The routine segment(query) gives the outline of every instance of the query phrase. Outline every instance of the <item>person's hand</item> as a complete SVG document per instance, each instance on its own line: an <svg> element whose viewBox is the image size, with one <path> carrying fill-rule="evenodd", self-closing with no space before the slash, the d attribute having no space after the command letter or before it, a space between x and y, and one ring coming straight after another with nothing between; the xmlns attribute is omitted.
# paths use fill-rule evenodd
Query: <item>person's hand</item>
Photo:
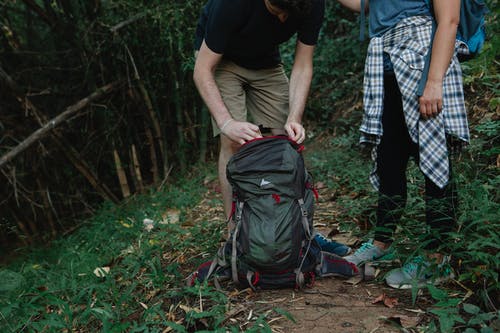
<svg viewBox="0 0 500 333"><path fill-rule="evenodd" d="M289 137L294 141L300 144L301 143L305 140L305 130L303 126L300 123L291 121L293 122L287 122L285 125L285 129Z"/></svg>
<svg viewBox="0 0 500 333"><path fill-rule="evenodd" d="M262 137L259 127L251 123L247 122L243 122L237 121L233 119L229 119L220 129L222 134L226 136L233 141L242 144L253 139L260 138Z"/></svg>
<svg viewBox="0 0 500 333"><path fill-rule="evenodd" d="M423 95L419 99L419 110L422 118L427 119L436 117L442 110L443 105L442 100L442 82L436 83L428 82L425 87Z"/></svg>

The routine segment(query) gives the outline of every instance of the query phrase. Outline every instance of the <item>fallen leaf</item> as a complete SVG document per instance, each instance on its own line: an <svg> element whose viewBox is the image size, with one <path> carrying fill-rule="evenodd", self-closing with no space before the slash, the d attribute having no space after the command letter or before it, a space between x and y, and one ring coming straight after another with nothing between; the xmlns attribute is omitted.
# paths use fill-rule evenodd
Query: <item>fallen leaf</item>
<svg viewBox="0 0 500 333"><path fill-rule="evenodd" d="M179 306L183 311L187 313L191 311L193 311L197 313L198 313L202 312L197 308L194 308L181 304Z"/></svg>
<svg viewBox="0 0 500 333"><path fill-rule="evenodd" d="M372 300L372 304L377 304L375 303L383 302L384 305L390 308L392 308L396 305L398 304L398 299L389 297L384 293L380 295L373 301Z"/></svg>
<svg viewBox="0 0 500 333"><path fill-rule="evenodd" d="M122 226L126 228L130 228L133 227L129 224L121 220L119 221Z"/></svg>
<svg viewBox="0 0 500 333"><path fill-rule="evenodd" d="M177 224L179 221L180 214L180 210L176 209L169 209L163 213L162 216L162 222L161 220L160 224Z"/></svg>
<svg viewBox="0 0 500 333"><path fill-rule="evenodd" d="M105 277L110 271L110 267L98 267L92 272L98 277Z"/></svg>
<svg viewBox="0 0 500 333"><path fill-rule="evenodd" d="M154 221L148 218L145 218L143 221L144 229L149 232L154 229Z"/></svg>

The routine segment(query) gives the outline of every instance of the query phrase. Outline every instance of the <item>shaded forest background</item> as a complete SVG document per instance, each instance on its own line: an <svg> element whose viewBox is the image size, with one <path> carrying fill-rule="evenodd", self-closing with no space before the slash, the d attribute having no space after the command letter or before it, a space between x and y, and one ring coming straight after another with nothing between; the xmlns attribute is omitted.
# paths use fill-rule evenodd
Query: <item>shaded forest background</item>
<svg viewBox="0 0 500 333"><path fill-rule="evenodd" d="M217 141L212 138L209 115L197 93L192 81L194 28L204 0L139 1L135 0L108 1L94 0L5 0L0 6L0 241L2 252L20 245L31 245L71 231L104 202L119 202L135 193L145 193L178 178L192 166L213 159L217 151ZM315 75L306 117L309 124L332 131L349 130L358 125L359 113L350 112L360 108L362 73L366 45L357 40L359 29L356 16L341 7L334 1L327 1L327 12L315 58ZM481 59L465 67L471 73L465 81L472 124L489 120L486 128L498 141L498 44L497 1L489 1L492 12L489 21L489 40ZM283 60L286 66L291 66L293 48L286 44L283 48ZM487 158L494 159L499 154L494 151ZM494 140L489 147L498 150Z"/></svg>

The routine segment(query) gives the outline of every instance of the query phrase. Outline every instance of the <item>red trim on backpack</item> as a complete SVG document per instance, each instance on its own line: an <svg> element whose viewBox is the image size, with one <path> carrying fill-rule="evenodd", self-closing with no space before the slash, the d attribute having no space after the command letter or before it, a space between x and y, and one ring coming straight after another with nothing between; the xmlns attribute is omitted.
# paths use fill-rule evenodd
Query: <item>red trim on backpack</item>
<svg viewBox="0 0 500 333"><path fill-rule="evenodd" d="M316 199L316 201L319 201L319 193L318 191L311 183L307 182L306 181L306 185L305 183L306 188L311 189Z"/></svg>
<svg viewBox="0 0 500 333"><path fill-rule="evenodd" d="M308 274L310 279L310 282L305 284L307 287L312 288L314 286L315 282L315 276L316 276L314 272L310 271L312 272L308 272L305 274Z"/></svg>
<svg viewBox="0 0 500 333"><path fill-rule="evenodd" d="M279 204L281 199L281 197L277 194L272 194L272 198L275 200L276 204Z"/></svg>
<svg viewBox="0 0 500 333"><path fill-rule="evenodd" d="M252 285L255 286L256 286L260 279L260 275L259 272L255 272L254 274L254 278L252 282L251 280Z"/></svg>
<svg viewBox="0 0 500 333"><path fill-rule="evenodd" d="M196 280L198 277L198 271L194 272L193 272L190 277L191 277L189 284L189 286L193 286L194 285Z"/></svg>
<svg viewBox="0 0 500 333"><path fill-rule="evenodd" d="M204 263L199 266L197 270L198 271L206 267L211 265L212 263L212 261L208 261Z"/></svg>
<svg viewBox="0 0 500 333"><path fill-rule="evenodd" d="M233 193L233 198L231 204L231 213L230 211L228 222L229 220L232 216L233 216L236 211L236 202L237 198L236 193Z"/></svg>

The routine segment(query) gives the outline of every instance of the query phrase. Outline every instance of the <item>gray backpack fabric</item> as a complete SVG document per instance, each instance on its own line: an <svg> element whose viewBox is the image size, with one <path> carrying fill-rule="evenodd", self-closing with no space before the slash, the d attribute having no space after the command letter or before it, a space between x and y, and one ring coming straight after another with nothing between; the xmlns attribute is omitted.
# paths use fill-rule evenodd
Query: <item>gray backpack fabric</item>
<svg viewBox="0 0 500 333"><path fill-rule="evenodd" d="M196 278L200 281L215 275L216 279L232 279L238 286L264 289L285 288L289 287L302 288L313 282L316 276L328 276L332 275L351 276L357 273L357 268L340 257L330 253L323 252L314 238L313 222L315 195L311 175L307 172L301 152L303 147L283 136L273 136L254 140L246 143L230 160L227 166L227 176L234 192L232 218L235 223L235 228L227 242L219 250L214 260L204 264L191 276L190 283Z"/></svg>
<svg viewBox="0 0 500 333"><path fill-rule="evenodd" d="M261 279L267 275L276 275L278 282L285 286L292 284L302 286L305 282L304 272L313 272L320 259L318 255L319 246L312 240L314 205L314 196L311 178L306 170L303 159L300 153L301 147L285 137L267 137L247 143L232 157L227 166L227 176L234 193L234 207L232 216L236 226L231 238L231 264L233 281L240 283L240 276L244 276L248 283L255 282L255 278Z"/></svg>

